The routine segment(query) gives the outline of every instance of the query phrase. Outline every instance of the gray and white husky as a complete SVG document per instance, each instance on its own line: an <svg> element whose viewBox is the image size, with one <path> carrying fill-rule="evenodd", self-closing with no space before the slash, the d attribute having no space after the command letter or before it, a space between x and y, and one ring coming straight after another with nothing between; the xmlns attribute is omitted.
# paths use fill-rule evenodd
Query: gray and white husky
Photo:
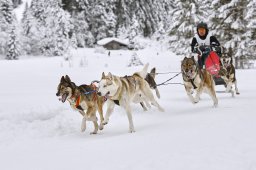
<svg viewBox="0 0 256 170"><path fill-rule="evenodd" d="M135 132L134 126L133 123L131 107L131 103L146 103L149 108L150 106L149 102L150 103L155 106L160 110L158 111L164 111L164 110L158 103L155 99L151 89L150 88L149 84L147 82L144 78L146 77L147 73L148 64L146 64L141 72L137 72L130 76L127 76L121 77L113 75L109 72L106 76L103 71L102 76L102 77L99 83L99 88L98 90L99 94L108 98L107 103L107 110L106 115L105 115L103 124L107 124L109 120L109 118L112 113L114 109L115 105L119 105L125 109L126 111L129 122L129 131L130 133Z"/></svg>

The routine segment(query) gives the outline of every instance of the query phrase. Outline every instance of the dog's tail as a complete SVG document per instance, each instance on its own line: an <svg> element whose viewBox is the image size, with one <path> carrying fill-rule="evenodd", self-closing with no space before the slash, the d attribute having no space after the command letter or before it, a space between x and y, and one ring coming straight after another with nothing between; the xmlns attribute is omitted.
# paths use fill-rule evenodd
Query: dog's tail
<svg viewBox="0 0 256 170"><path fill-rule="evenodd" d="M138 72L139 75L144 79L145 79L147 75L147 72L149 64L148 62L147 64L145 64L142 71Z"/></svg>
<svg viewBox="0 0 256 170"><path fill-rule="evenodd" d="M151 76L154 80L155 81L156 72L156 68L155 67L151 69L150 74ZM160 98L160 94L158 89L156 85L154 88L156 92L157 97ZM155 85L157 84L155 83L154 83Z"/></svg>

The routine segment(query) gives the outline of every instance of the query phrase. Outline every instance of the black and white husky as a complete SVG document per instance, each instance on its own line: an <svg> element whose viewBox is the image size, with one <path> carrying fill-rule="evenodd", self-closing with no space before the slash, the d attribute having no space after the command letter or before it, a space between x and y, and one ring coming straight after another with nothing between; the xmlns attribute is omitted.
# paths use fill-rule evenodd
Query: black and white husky
<svg viewBox="0 0 256 170"><path fill-rule="evenodd" d="M223 53L220 58L222 66L222 68L219 72L219 74L224 81L225 81L226 85L226 92L228 92L232 94L232 97L234 97L234 92L232 88L233 84L235 86L235 90L237 95L239 95L240 94L238 90L237 83L236 75L235 70L235 68L232 62L232 57L227 54L228 53Z"/></svg>

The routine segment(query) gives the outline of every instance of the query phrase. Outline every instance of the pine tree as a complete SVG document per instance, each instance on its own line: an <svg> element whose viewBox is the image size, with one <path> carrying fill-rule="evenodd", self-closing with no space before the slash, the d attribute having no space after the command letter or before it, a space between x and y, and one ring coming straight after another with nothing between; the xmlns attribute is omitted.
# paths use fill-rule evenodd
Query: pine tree
<svg viewBox="0 0 256 170"><path fill-rule="evenodd" d="M0 4L0 6L1 4L0 9L5 20L8 24L12 24L13 18L13 5L11 0L1 0Z"/></svg>
<svg viewBox="0 0 256 170"><path fill-rule="evenodd" d="M21 4L22 4L22 0L12 0L13 4L13 7L16 8Z"/></svg>
<svg viewBox="0 0 256 170"><path fill-rule="evenodd" d="M25 30L25 36L31 40L31 52L37 54L52 55L56 56L61 55L68 51L71 44L70 41L70 31L73 27L70 19L70 15L61 8L59 2L54 0L34 0L31 2L31 6L29 10L27 20L24 19L23 21L27 21L27 23L31 23L27 27L30 29L26 29L26 23L23 23L24 25L23 29Z"/></svg>
<svg viewBox="0 0 256 170"><path fill-rule="evenodd" d="M216 0L218 1L214 1L215 11L216 15L212 18L210 19L215 27L217 35L218 34L219 35L221 44L223 45L232 56L236 58L235 63L236 67L242 67L244 60L248 54L248 50L246 48L248 45L246 41L246 21L244 20L245 16L244 16L246 9L247 0Z"/></svg>
<svg viewBox="0 0 256 170"><path fill-rule="evenodd" d="M143 65L143 64L140 59L138 55L136 54L138 53L134 53L131 58L128 65L127 66L129 67L134 66L138 66Z"/></svg>
<svg viewBox="0 0 256 170"><path fill-rule="evenodd" d="M15 32L15 28L12 28L12 29L9 35L9 37L10 35L9 40L7 44L7 50L6 59L9 60L17 60L19 55L19 50L18 45L17 36Z"/></svg>
<svg viewBox="0 0 256 170"><path fill-rule="evenodd" d="M87 46L92 47L95 40L90 31L89 30L89 25L85 18L85 11L83 11L78 13L77 14L77 15L73 17L73 22L74 28L72 30L72 35L74 34L76 38L77 46L80 47L85 47Z"/></svg>
<svg viewBox="0 0 256 170"><path fill-rule="evenodd" d="M113 9L115 9L114 4L111 2L114 0L107 0L105 1L97 0L95 5L92 9L91 7L91 17L92 17L90 22L91 28L90 30L97 41L103 38L109 37L113 37L115 36L116 22L116 17L113 12Z"/></svg>
<svg viewBox="0 0 256 170"><path fill-rule="evenodd" d="M7 40L9 39L10 35L10 29L13 25L14 27L16 23L17 22L15 17L13 13L13 5L11 0L3 0L1 1L0 2L0 54L6 55L7 51Z"/></svg>
<svg viewBox="0 0 256 170"><path fill-rule="evenodd" d="M247 37L246 42L247 40L248 47L246 48L249 52L249 57L253 59L256 59L256 26L256 0L250 0L247 6L246 15L245 19L247 20L246 33Z"/></svg>
<svg viewBox="0 0 256 170"><path fill-rule="evenodd" d="M173 16L171 22L172 23L170 27L169 34L171 37L170 42L171 50L175 52L177 54L185 54L190 52L191 50L190 45L191 41L194 36L196 32L196 26L199 22L200 21L206 21L208 15L207 11L203 10L204 9L199 8L199 4L198 1L192 0L186 1L182 1L176 0L176 5L175 9L172 13L171 15Z"/></svg>

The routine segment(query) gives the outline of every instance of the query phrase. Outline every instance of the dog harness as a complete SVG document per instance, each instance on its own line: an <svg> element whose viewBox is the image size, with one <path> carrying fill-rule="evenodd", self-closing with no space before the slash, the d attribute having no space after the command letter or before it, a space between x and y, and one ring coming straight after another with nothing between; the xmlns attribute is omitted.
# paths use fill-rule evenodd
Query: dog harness
<svg viewBox="0 0 256 170"><path fill-rule="evenodd" d="M183 78L184 81L186 82L190 82L195 90L196 89L199 88L195 85L194 81L197 75L199 74L200 77L201 78L203 78L202 74L200 74L199 73L198 68L197 66L195 72L196 70L196 74L194 78L192 79L187 77L187 75L183 72L185 76L186 76L189 81L188 81Z"/></svg>
<svg viewBox="0 0 256 170"><path fill-rule="evenodd" d="M70 103L71 106L76 108L76 109L84 111L82 110L84 109L80 106L81 96L80 94L75 100L74 102ZM70 97L73 98L75 98L75 96Z"/></svg>
<svg viewBox="0 0 256 170"><path fill-rule="evenodd" d="M96 92L97 94L97 89L96 85L92 84L89 86L92 87L93 90L84 92L83 94L88 95L94 93L93 99L94 101L97 100L97 96Z"/></svg>
<svg viewBox="0 0 256 170"><path fill-rule="evenodd" d="M76 103L75 107L78 109L83 111L83 109L80 105L81 96L79 95L76 101Z"/></svg>

